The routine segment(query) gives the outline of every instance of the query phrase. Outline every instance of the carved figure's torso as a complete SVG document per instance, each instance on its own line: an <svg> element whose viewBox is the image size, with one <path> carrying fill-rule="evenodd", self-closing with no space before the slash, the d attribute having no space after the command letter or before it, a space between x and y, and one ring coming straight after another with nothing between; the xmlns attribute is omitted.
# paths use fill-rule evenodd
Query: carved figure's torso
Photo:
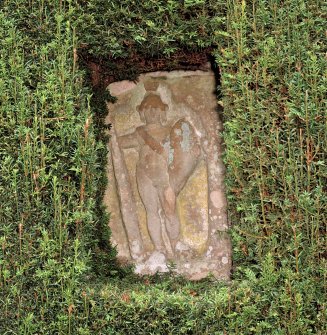
<svg viewBox="0 0 327 335"><path fill-rule="evenodd" d="M137 165L137 174L145 173L152 182L155 187L161 186L162 187L167 186L169 182L168 169L168 150L165 145L169 139L170 128L157 124L150 124L152 125L147 125L137 128L138 138L140 144L139 159ZM138 134L142 131L142 135Z"/></svg>

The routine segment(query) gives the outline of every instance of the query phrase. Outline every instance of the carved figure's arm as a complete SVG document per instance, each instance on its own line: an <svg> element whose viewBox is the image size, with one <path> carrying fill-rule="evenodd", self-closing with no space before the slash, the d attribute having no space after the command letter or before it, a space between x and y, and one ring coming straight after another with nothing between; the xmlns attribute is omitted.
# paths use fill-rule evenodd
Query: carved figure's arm
<svg viewBox="0 0 327 335"><path fill-rule="evenodd" d="M125 149L130 148L137 147L139 144L137 137L136 132L134 132L132 133L120 136L117 137L117 139L119 146L121 149Z"/></svg>
<svg viewBox="0 0 327 335"><path fill-rule="evenodd" d="M141 127L137 128L137 130L138 133L143 140L145 144L149 146L152 150L162 155L164 152L164 147L155 139L150 135Z"/></svg>

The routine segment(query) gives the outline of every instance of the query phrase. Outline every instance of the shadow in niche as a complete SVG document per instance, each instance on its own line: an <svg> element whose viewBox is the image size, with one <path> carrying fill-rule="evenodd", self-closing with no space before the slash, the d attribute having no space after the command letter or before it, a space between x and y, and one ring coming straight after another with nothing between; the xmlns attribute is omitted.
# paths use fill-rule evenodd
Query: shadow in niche
<svg viewBox="0 0 327 335"><path fill-rule="evenodd" d="M216 89L213 93L216 95L217 99L217 111L219 119L221 123L221 127L220 131L222 135L224 128L224 111L223 106L218 103L222 100L223 96L221 88L221 77L220 68L216 61L214 56L212 54L208 56L208 60L210 63L211 69L214 74L215 78L216 85ZM222 154L224 153L225 149L225 144L223 136L221 136Z"/></svg>
<svg viewBox="0 0 327 335"><path fill-rule="evenodd" d="M216 89L213 93L216 95L217 99L217 101L221 101L222 97L221 84L221 77L219 65L217 63L214 56L213 55L209 55L208 58L208 62L210 63L211 71L214 73L216 85ZM217 111L219 115L219 117L222 123L223 123L223 107L218 104L217 105Z"/></svg>

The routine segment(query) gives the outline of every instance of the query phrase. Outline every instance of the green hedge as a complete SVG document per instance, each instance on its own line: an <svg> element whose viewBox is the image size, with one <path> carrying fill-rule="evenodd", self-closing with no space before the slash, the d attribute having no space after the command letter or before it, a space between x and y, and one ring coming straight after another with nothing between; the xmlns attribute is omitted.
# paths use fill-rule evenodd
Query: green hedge
<svg viewBox="0 0 327 335"><path fill-rule="evenodd" d="M203 0L163 1L43 0L4 1L0 5L0 243L0 334L311 334L326 334L326 184L326 117L324 104L326 61L324 54L324 2L319 0L207 1ZM122 277L125 270L116 268L106 226L108 216L100 203L106 181L104 170L107 140L104 134L105 96L99 91L93 95L85 63L96 60L118 78L135 77L139 71L138 64L132 69L117 68L117 61L145 58L173 60L175 54L197 52L210 48L220 70L219 103L224 106L226 180L232 228L234 266L233 281L228 285L211 282L189 283L179 278L136 279L132 277L119 280L109 277L115 273Z"/></svg>
<svg viewBox="0 0 327 335"><path fill-rule="evenodd" d="M4 3L0 16L0 85L1 89L0 120L1 147L0 152L0 237L1 241L0 262L1 303L0 324L0 334L8 332L27 334L41 331L47 334L58 331L66 334L70 324L70 315L66 312L76 299L76 292L81 291L82 275L87 274L91 257L89 250L93 248L97 218L95 211L95 197L99 170L97 154L104 144L95 142L90 104L90 91L84 87L83 74L78 68L75 53L77 37L69 21L69 9L52 2L53 6L41 6L41 2L9 1ZM31 19L25 21L26 15Z"/></svg>

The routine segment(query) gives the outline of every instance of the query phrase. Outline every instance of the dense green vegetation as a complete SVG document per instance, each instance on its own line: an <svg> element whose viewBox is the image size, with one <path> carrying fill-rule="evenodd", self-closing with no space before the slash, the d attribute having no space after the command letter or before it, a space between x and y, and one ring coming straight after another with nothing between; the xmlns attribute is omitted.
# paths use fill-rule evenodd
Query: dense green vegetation
<svg viewBox="0 0 327 335"><path fill-rule="evenodd" d="M244 1L184 0L111 1L97 0L3 0L0 5L0 306L0 334L321 334L326 334L326 154L326 63L324 41L324 2L319 0L258 0ZM105 182L104 167L107 140L102 122L105 112L103 86L92 90L87 63L97 60L108 73L116 78L133 78L147 66L137 63L141 59L165 59L168 68L174 68L174 56L207 49L211 50L221 77L217 100L224 106L226 181L232 230L234 264L233 281L227 285L208 281L193 284L175 277L135 278L115 265L114 252L108 244L109 233L105 228L108 217L101 205L101 196ZM121 59L136 65L123 69Z"/></svg>

